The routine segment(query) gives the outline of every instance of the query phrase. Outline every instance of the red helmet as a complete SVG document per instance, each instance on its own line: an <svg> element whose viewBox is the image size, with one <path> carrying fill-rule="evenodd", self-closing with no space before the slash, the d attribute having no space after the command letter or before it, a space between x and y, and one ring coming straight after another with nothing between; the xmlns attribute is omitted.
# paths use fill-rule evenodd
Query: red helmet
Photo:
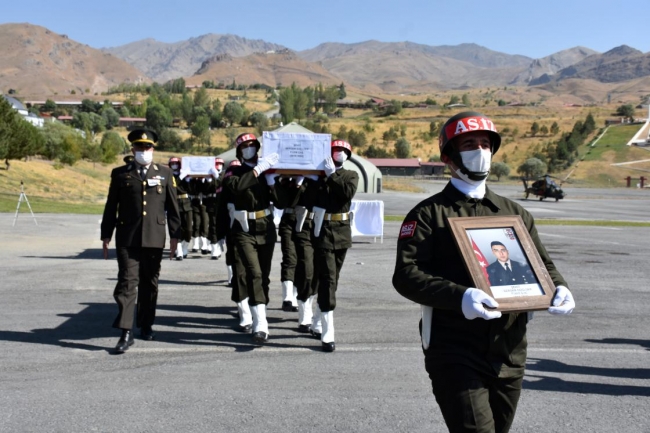
<svg viewBox="0 0 650 433"><path fill-rule="evenodd" d="M501 138L496 129L493 122L486 116L477 112L468 111L459 113L452 117L443 125L439 138L439 146L440 154L446 153L450 150L446 145L453 139L465 133L477 131L487 131L490 137L492 144L492 154L496 154L501 142Z"/></svg>
<svg viewBox="0 0 650 433"><path fill-rule="evenodd" d="M336 148L340 148L344 150L347 154L349 159L351 156L352 152L352 148L350 144L346 141L337 139L337 140L332 141L331 146L332 149Z"/></svg>
<svg viewBox="0 0 650 433"><path fill-rule="evenodd" d="M168 165L171 169L172 165L178 165L179 169L180 168L182 164L181 160L177 157L171 157L168 162Z"/></svg>
<svg viewBox="0 0 650 433"><path fill-rule="evenodd" d="M250 133L243 133L238 136L237 137L235 141L236 146L238 147L243 144L250 142L255 142L259 150L260 146L260 142L254 134Z"/></svg>
<svg viewBox="0 0 650 433"><path fill-rule="evenodd" d="M232 160L229 164L228 167L239 166L241 166L241 162L239 160L235 159L236 160Z"/></svg>
<svg viewBox="0 0 650 433"><path fill-rule="evenodd" d="M224 161L222 158L215 158L215 167L219 164L221 164L223 166L225 162Z"/></svg>
<svg viewBox="0 0 650 433"><path fill-rule="evenodd" d="M243 133L236 137L235 141L236 151L236 156L238 159L242 159L241 146L244 144L252 142L256 145L258 152L261 147L261 145L259 141L255 135L251 133Z"/></svg>

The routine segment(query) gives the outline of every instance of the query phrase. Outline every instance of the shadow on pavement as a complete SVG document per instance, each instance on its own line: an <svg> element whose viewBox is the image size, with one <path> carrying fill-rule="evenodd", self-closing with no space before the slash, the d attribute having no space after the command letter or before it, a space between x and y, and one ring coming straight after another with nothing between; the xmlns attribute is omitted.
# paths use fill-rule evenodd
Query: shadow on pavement
<svg viewBox="0 0 650 433"><path fill-rule="evenodd" d="M171 344L201 346L222 346L231 347L237 351L249 351L261 346L253 344L250 334L237 332L235 328L238 323L236 307L208 307L185 305L158 305L158 311L174 312L207 315L212 317L195 317L186 315L158 316L154 325L157 341ZM86 306L76 314L63 313L57 316L69 318L55 328L34 329L26 332L0 330L0 341L50 345L82 350L114 352L112 347L94 345L87 342L100 338L113 338L116 344L119 337L119 331L111 327L117 311L116 305L111 303L81 303ZM263 347L293 347L311 349L302 342L311 337L276 325L288 321L295 321L295 318L278 318L268 317L271 338ZM160 328L161 325L175 330L169 331ZM296 344L290 344L286 341L296 341ZM138 338L138 331L135 329L135 337ZM204 332L191 332L200 329ZM206 329L215 331L205 333Z"/></svg>
<svg viewBox="0 0 650 433"><path fill-rule="evenodd" d="M650 369L644 368L609 368L572 365L552 360L533 358L529 358L526 367L526 375L524 381L524 388L533 390L587 394L622 396L650 396L650 387L625 385L617 385L594 382L587 382L571 381L558 378L531 374L534 371L567 374L578 374L595 377L606 377L630 379L650 379Z"/></svg>
<svg viewBox="0 0 650 433"><path fill-rule="evenodd" d="M638 339L612 338L605 338L600 340L594 339L585 339L585 341L593 343L610 344L618 344L633 345L637 345L650 351L650 339L644 339L646 340Z"/></svg>

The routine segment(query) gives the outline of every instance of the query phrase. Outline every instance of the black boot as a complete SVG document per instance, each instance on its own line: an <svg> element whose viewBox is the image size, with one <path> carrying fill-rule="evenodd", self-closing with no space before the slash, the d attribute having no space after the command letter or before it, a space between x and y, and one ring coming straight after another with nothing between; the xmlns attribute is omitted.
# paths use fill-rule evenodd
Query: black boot
<svg viewBox="0 0 650 433"><path fill-rule="evenodd" d="M322 350L325 352L333 352L335 349L335 343L333 342L327 343L323 342L322 345Z"/></svg>
<svg viewBox="0 0 650 433"><path fill-rule="evenodd" d="M114 350L118 353L124 353L130 346L134 344L134 339L132 330L123 330L120 338Z"/></svg>
<svg viewBox="0 0 650 433"><path fill-rule="evenodd" d="M150 341L154 339L155 335L155 334L151 326L143 326L141 330L141 336L143 340Z"/></svg>

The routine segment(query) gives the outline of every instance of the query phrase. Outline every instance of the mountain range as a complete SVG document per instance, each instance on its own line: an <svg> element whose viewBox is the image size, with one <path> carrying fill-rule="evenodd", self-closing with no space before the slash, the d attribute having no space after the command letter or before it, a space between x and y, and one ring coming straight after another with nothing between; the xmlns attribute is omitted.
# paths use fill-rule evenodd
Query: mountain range
<svg viewBox="0 0 650 433"><path fill-rule="evenodd" d="M95 49L39 26L22 23L0 25L0 91L14 90L22 96L102 93L114 85L126 82L139 83L162 82L181 77L189 84L199 85L204 81L245 84L288 85L294 82L301 86L318 84L344 84L367 94L387 94L443 91L448 90L508 86L535 86L548 92L571 91L577 95L576 88L598 87L601 93L623 91L650 94L647 85L650 80L650 53L643 53L631 47L621 46L602 53L583 47L570 48L540 59L497 52L476 44L462 44L454 46L431 46L409 42L386 43L372 40L353 44L323 43L311 49L297 52L278 44L231 35L209 34L174 43L145 39L117 47Z"/></svg>

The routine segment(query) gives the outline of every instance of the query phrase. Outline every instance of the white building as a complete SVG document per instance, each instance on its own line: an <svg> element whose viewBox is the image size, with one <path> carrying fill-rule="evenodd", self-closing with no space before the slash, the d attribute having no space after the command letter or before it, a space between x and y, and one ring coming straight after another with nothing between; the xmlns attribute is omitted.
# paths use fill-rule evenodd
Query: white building
<svg viewBox="0 0 650 433"><path fill-rule="evenodd" d="M44 119L34 114L29 112L25 106L18 100L14 98L7 95L3 95L4 98L12 107L15 110L27 121L33 125L37 127L42 127L44 124Z"/></svg>

